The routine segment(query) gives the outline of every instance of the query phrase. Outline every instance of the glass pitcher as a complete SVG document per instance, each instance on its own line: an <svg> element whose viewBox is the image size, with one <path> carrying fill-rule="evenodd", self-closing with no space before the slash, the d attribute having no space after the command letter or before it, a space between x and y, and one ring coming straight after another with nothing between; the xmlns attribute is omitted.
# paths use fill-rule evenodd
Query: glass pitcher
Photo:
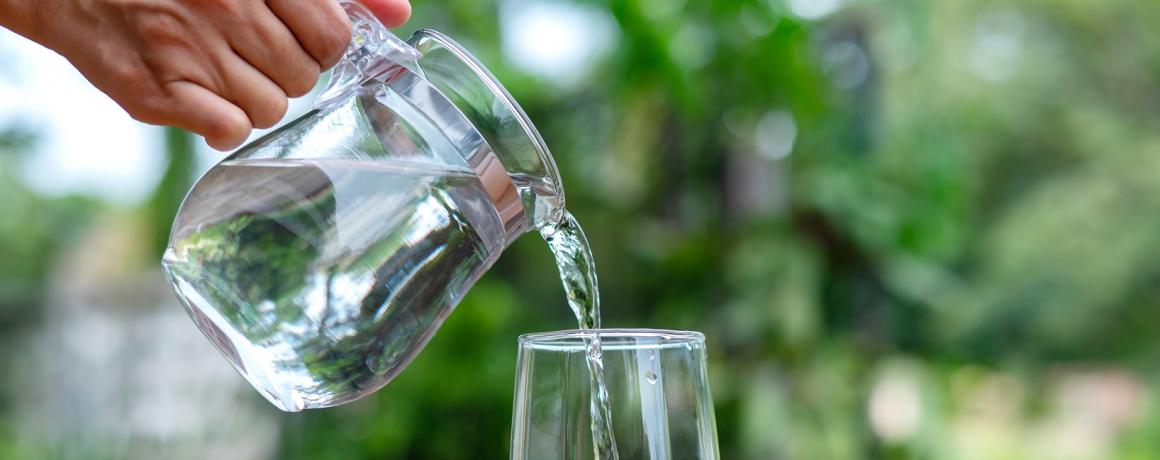
<svg viewBox="0 0 1160 460"><path fill-rule="evenodd" d="M404 42L392 35L360 3L342 2L353 23L353 41L313 111L237 151L208 171L189 192L176 217L162 266L198 328L269 402L286 411L334 406L366 396L386 384L414 358L461 299L513 240L528 231L558 220L565 200L555 163L535 128L507 91L479 62L447 36L423 29Z"/></svg>

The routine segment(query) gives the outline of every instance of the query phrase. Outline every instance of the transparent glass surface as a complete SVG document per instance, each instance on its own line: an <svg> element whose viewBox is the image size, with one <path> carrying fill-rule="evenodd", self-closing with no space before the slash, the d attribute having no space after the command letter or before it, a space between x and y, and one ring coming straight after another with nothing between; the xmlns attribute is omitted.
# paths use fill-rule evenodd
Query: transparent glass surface
<svg viewBox="0 0 1160 460"><path fill-rule="evenodd" d="M417 63L417 70L460 110L487 140L519 189L527 219L521 224L536 228L558 222L564 209L564 191L556 165L544 141L525 113L515 100L491 73L467 51L452 39L434 30L423 29L414 33L407 41L422 54Z"/></svg>
<svg viewBox="0 0 1160 460"><path fill-rule="evenodd" d="M251 384L277 407L289 411L333 406L364 397L382 387L410 363L466 293L514 239L531 229L530 204L514 180L531 180L528 168L507 169L512 159L529 154L539 174L554 175L555 167L543 146L538 135L509 96L471 56L448 40L423 48L438 55L424 62L422 53L391 34L358 2L342 1L354 25L353 41L314 111L243 148L209 170L190 191L175 218L163 264L172 285L198 327ZM418 69L422 62L441 69L453 68L453 59L482 73L442 87L482 97L481 91L509 104L492 118L475 110L470 118ZM505 126L519 114L519 133L526 137L519 152L497 153L482 132ZM505 146L516 146L517 130L499 136Z"/></svg>
<svg viewBox="0 0 1160 460"><path fill-rule="evenodd" d="M511 458L518 460L593 459L593 452L589 405L591 381L585 353L585 340L599 334L603 348L604 377L611 401L613 430L619 459L719 459L714 415L708 379L704 336L695 332L639 329L602 329L565 331L524 335L519 339L519 353L514 410Z"/></svg>
<svg viewBox="0 0 1160 460"><path fill-rule="evenodd" d="M284 411L331 406L362 397L382 386L401 370L425 344L461 297L498 257L506 240L503 226L481 182L447 139L424 118L408 116L409 104L384 85L367 86L343 102L288 126L282 133L245 148L211 169L192 189L178 212L163 263L175 289L204 333L260 392Z"/></svg>

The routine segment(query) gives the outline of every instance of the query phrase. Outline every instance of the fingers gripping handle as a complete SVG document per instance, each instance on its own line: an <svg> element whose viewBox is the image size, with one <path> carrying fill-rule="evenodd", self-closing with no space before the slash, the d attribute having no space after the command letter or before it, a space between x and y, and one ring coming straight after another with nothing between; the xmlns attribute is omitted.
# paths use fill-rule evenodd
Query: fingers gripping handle
<svg viewBox="0 0 1160 460"><path fill-rule="evenodd" d="M322 108L335 101L340 100L366 82L388 74L391 69L401 66L415 71L415 62L422 56L418 51L397 37L381 24L369 10L356 0L338 0L340 4L349 16L352 26L352 37L351 42L339 63L334 67L328 84L315 103L315 108Z"/></svg>

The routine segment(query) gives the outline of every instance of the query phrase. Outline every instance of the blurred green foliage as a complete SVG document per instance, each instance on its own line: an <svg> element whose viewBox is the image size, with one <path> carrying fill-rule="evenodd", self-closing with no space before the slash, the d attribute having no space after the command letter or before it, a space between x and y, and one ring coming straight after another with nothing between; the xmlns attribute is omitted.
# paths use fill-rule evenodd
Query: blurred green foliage
<svg viewBox="0 0 1160 460"><path fill-rule="evenodd" d="M1160 4L1134 1L1021 0L1016 2L860 0L818 20L800 19L789 6L808 9L809 0L575 0L607 15L617 27L614 47L575 85L559 85L514 67L501 50L500 6L491 1L417 2L411 26L433 27L460 39L497 73L536 122L560 164L570 208L587 230L598 263L606 326L694 329L707 334L722 457L742 459L1160 459L1160 379L1155 366L1160 358L1160 199ZM507 457L517 334L574 327L544 242L529 236L517 242L467 297L411 368L371 399L333 409L284 415L279 459L431 458L476 459ZM0 146L0 328L33 315L53 253L100 205L81 198L53 199L35 196L11 173L24 138L6 134ZM163 232L193 167L184 146L170 152L171 168L154 198L142 209Z"/></svg>

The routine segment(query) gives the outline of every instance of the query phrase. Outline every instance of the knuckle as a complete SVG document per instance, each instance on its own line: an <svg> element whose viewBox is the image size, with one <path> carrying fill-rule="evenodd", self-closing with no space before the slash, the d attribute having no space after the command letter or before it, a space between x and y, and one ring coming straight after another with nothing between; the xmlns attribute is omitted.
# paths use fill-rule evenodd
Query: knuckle
<svg viewBox="0 0 1160 460"><path fill-rule="evenodd" d="M287 84L285 88L283 88L288 96L294 98L305 96L307 94L313 89L313 84L307 83L306 84L305 79L298 79Z"/></svg>
<svg viewBox="0 0 1160 460"><path fill-rule="evenodd" d="M136 27L138 35L144 39L146 43L161 46L183 43L187 34L183 32L185 28L181 20L175 15L166 11L154 9L137 11L134 23Z"/></svg>
<svg viewBox="0 0 1160 460"><path fill-rule="evenodd" d="M215 117L206 121L204 132L200 132L207 140L211 140L215 146L222 146L227 148L241 143L249 134L251 127L245 120L232 119L231 117Z"/></svg>
<svg viewBox="0 0 1160 460"><path fill-rule="evenodd" d="M159 125L166 124L171 122L171 111L170 107L172 106L164 96L152 91L143 91L134 94L122 101L119 101L121 106L128 114L133 119L144 124Z"/></svg>
<svg viewBox="0 0 1160 460"><path fill-rule="evenodd" d="M124 88L131 88L135 91L141 92L144 88L149 88L153 82L152 73L146 64L134 62L127 60L108 60L108 76L118 86Z"/></svg>
<svg viewBox="0 0 1160 460"><path fill-rule="evenodd" d="M288 100L284 97L271 97L264 100L262 105L251 110L248 114L254 127L261 128L268 128L274 126L284 116L288 109Z"/></svg>
<svg viewBox="0 0 1160 460"><path fill-rule="evenodd" d="M168 82L162 85L162 91L145 106L154 108L154 113L159 115L160 124L169 125L185 129L205 137L208 143L220 151L235 146L247 137L251 128L245 113L199 84L185 80Z"/></svg>
<svg viewBox="0 0 1160 460"><path fill-rule="evenodd" d="M122 108L128 113L131 118L139 122L152 125L163 124L163 118L159 112L145 104L131 103L122 104Z"/></svg>
<svg viewBox="0 0 1160 460"><path fill-rule="evenodd" d="M316 66L296 73L287 83L283 89L288 97L300 97L306 95L312 90L316 83L320 73Z"/></svg>
<svg viewBox="0 0 1160 460"><path fill-rule="evenodd" d="M339 59L348 47L351 39L351 24L345 17L339 18L319 33L316 46L316 57L323 66L329 67Z"/></svg>
<svg viewBox="0 0 1160 460"><path fill-rule="evenodd" d="M245 15L243 13L244 3L236 0L199 0L204 4L210 7L219 13L231 18L241 18Z"/></svg>

